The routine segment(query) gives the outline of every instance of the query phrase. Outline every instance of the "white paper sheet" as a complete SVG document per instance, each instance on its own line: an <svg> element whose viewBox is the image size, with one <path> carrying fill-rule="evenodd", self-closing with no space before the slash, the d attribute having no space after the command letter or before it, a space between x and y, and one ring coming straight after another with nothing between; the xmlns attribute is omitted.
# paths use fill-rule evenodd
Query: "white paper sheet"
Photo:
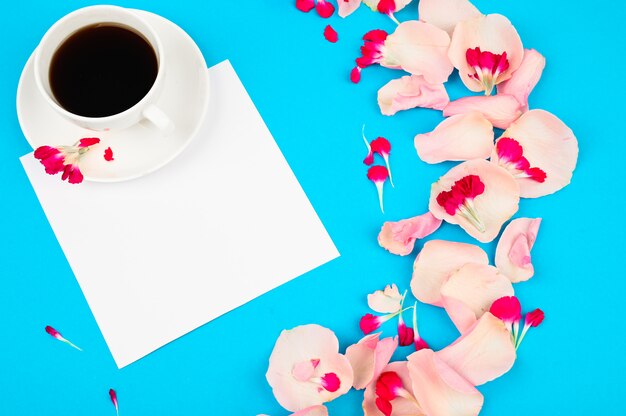
<svg viewBox="0 0 626 416"><path fill-rule="evenodd" d="M210 69L212 94L209 115L199 135L185 152L165 168L140 179L114 184L84 183L76 186L62 182L58 176L48 176L32 154L22 157L21 161L60 244L91 308L118 367L126 366L186 333L282 284L337 257L338 252L229 62L225 61Z"/></svg>

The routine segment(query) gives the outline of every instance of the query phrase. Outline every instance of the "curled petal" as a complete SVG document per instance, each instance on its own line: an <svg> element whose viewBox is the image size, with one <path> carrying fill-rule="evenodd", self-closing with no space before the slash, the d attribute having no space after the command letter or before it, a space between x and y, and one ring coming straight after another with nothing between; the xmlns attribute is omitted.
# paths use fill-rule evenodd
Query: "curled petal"
<svg viewBox="0 0 626 416"><path fill-rule="evenodd" d="M397 397L389 402L391 409L390 415L394 416L423 415L424 413L417 403L409 398ZM372 382L366 388L364 394L364 398L362 407L364 412L364 416L381 416L385 415L379 409L376 404L376 383ZM394 372L400 377L404 389L408 390L412 395L412 385L406 361L389 363L381 372Z"/></svg>
<svg viewBox="0 0 626 416"><path fill-rule="evenodd" d="M419 19L432 24L446 31L451 37L457 24L462 21L477 17L482 16L481 12L468 0L420 0L419 5Z"/></svg>
<svg viewBox="0 0 626 416"><path fill-rule="evenodd" d="M434 216L452 224L458 224L470 235L481 242L490 242L497 236L503 224L518 210L519 196L519 187L515 179L504 168L493 169L494 164L481 159L477 159L461 163L453 168L432 185L429 207ZM439 204L438 197L441 193L449 192L455 183L468 176L477 176L484 185L484 191L471 201L471 212L464 210L459 210L453 215L449 214L444 207Z"/></svg>
<svg viewBox="0 0 626 416"><path fill-rule="evenodd" d="M338 6L338 15L343 18L344 18L353 13L361 4L361 0L341 0L337 2Z"/></svg>
<svg viewBox="0 0 626 416"><path fill-rule="evenodd" d="M498 94L504 94L514 96L527 112L528 108L528 97L540 79L546 64L546 58L534 49L526 49L524 53L523 59L519 67L512 75L510 79L498 85L497 90Z"/></svg>
<svg viewBox="0 0 626 416"><path fill-rule="evenodd" d="M506 328L503 322L489 313L485 313L471 328L451 345L436 353L437 356L460 375L476 387L501 376L510 370L516 360L516 351L511 334Z"/></svg>
<svg viewBox="0 0 626 416"><path fill-rule="evenodd" d="M534 273L530 252L535 242L541 221L541 218L518 218L511 221L507 226L501 236L496 249L495 262L496 267L514 283L530 279Z"/></svg>
<svg viewBox="0 0 626 416"><path fill-rule="evenodd" d="M387 365L398 345L398 340L396 337L392 338L391 337L380 340L380 333L365 336L359 342L348 347L345 354L353 369L354 374L353 387L358 390L363 389L373 381L377 379Z"/></svg>
<svg viewBox="0 0 626 416"><path fill-rule="evenodd" d="M416 240L421 239L433 233L440 227L442 220L438 219L429 212L428 213L396 222L385 222L382 227L378 237L379 245L394 254L404 256L412 252Z"/></svg>
<svg viewBox="0 0 626 416"><path fill-rule="evenodd" d="M403 298L395 284L387 285L384 290L378 290L371 294L368 294L367 298L370 309L380 313L394 313L400 310Z"/></svg>
<svg viewBox="0 0 626 416"><path fill-rule="evenodd" d="M481 79L475 68L468 60L467 51L476 47L483 52L505 56L506 64L496 72L488 75L495 77L491 80L491 87L510 78L512 73L516 71L522 62L524 51L520 37L510 21L504 16L497 14L490 14L459 22L453 32L448 55L454 67L458 69L463 82L470 90L476 92L483 91L492 92L484 84L485 79Z"/></svg>
<svg viewBox="0 0 626 416"><path fill-rule="evenodd" d="M464 265L468 263L487 265L489 262L487 254L479 247L475 245L441 240L432 240L425 243L413 266L413 276L410 284L413 295L421 302L443 307L441 296L441 288L450 276Z"/></svg>
<svg viewBox="0 0 626 416"><path fill-rule="evenodd" d="M483 115L477 112L455 115L444 120L432 132L417 135L414 140L415 147L420 158L427 163L437 163L445 161L461 161L473 159L488 158L492 151L494 138L493 126Z"/></svg>
<svg viewBox="0 0 626 416"><path fill-rule="evenodd" d="M417 107L428 108L443 110L450 100L443 84L429 84L422 76L416 75L409 75L389 82L378 91L378 103L382 114L387 115L393 115L399 111Z"/></svg>
<svg viewBox="0 0 626 416"><path fill-rule="evenodd" d="M504 296L512 296L514 292L510 281L493 266L478 264L465 264L457 272L453 273L441 289L442 302L446 311L457 328L463 335L486 312L488 312L494 301Z"/></svg>
<svg viewBox="0 0 626 416"><path fill-rule="evenodd" d="M521 147L523 155L529 166L535 167L543 172L543 181L534 180L531 174L519 174L518 170L508 164L510 155L503 155L494 149L491 160L496 163L509 169L513 175L517 177L522 197L529 198L534 198L547 195L556 192L570 183L572 175L577 163L578 151L578 143L573 131L558 118L545 110L531 110L526 113L508 128L496 143L505 138L514 139Z"/></svg>
<svg viewBox="0 0 626 416"><path fill-rule="evenodd" d="M478 415L483 405L483 396L478 390L442 360L430 349L423 349L409 355L407 365L415 396L426 415L431 416L471 416Z"/></svg>
<svg viewBox="0 0 626 416"><path fill-rule="evenodd" d="M429 84L441 84L447 81L453 67L446 54L450 43L450 38L446 32L428 23L417 21L407 21L399 24L394 33L388 36L384 45L389 56L396 63L404 70L414 75L422 75Z"/></svg>
<svg viewBox="0 0 626 416"><path fill-rule="evenodd" d="M474 96L464 97L450 102L443 111L443 115L446 117L473 112L479 112L495 127L502 129L506 129L523 114L523 107L512 95L502 95L498 94L493 96Z"/></svg>

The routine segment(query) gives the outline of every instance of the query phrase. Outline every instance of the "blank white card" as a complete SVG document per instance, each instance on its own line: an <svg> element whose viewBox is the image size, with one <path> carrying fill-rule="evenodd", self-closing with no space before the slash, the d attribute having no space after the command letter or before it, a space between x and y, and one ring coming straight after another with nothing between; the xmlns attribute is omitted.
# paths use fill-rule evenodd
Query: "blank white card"
<svg viewBox="0 0 626 416"><path fill-rule="evenodd" d="M126 366L188 332L282 284L339 256L333 243L229 62L225 61L209 69L212 95L207 120L197 137L185 152L166 167L145 177L127 182L108 184L85 182L77 186L61 182L60 177L47 175L31 154L22 157L21 161L56 236L82 289L118 367Z"/></svg>

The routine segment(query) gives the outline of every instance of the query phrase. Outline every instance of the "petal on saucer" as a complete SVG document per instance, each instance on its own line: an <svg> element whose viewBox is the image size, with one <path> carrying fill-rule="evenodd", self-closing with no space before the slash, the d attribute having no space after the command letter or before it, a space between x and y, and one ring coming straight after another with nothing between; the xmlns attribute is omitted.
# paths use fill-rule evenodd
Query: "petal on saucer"
<svg viewBox="0 0 626 416"><path fill-rule="evenodd" d="M508 224L499 240L496 250L495 259L495 266L514 283L528 280L533 276L534 272L530 253L536 239L541 222L541 218L518 218L513 220Z"/></svg>

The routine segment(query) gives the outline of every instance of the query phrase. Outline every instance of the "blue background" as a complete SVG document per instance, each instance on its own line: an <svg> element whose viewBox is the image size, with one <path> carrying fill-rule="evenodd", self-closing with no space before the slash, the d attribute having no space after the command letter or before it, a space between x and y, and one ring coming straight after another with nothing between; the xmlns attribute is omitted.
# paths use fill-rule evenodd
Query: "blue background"
<svg viewBox="0 0 626 416"><path fill-rule="evenodd" d="M375 236L383 220L394 220L426 212L430 184L453 164L429 166L419 160L413 148L413 135L432 130L441 119L439 111L411 110L392 117L381 116L376 104L376 90L401 72L376 67L365 69L359 86L347 81L364 32L374 28L394 30L392 21L363 7L344 21L336 15L328 20L298 12L291 1L124 1L117 4L155 11L180 25L197 41L210 65L230 59L343 256L210 323L122 370L118 370L17 158L31 150L21 134L15 111L15 94L21 69L49 25L65 14L92 1L4 2L0 36L1 191L0 196L0 324L0 415L113 415L107 392L111 386L118 390L122 415L286 415L274 399L264 376L272 346L281 329L314 322L334 329L343 348L359 339L358 318L367 311L365 295L392 282L407 289L414 255L403 258L390 255L378 247ZM536 200L522 200L519 215L545 218L533 253L536 277L515 287L526 311L539 306L547 313L545 323L527 336L512 371L479 389L485 394L484 415L555 415L620 414L626 364L622 301L626 282L624 270L624 196L622 160L626 148L623 135L623 69L626 65L622 35L626 5L610 0L587 2L528 0L478 0L474 3L485 13L502 12L516 25L526 47L536 48L547 57L547 68L531 99L531 107L550 110L572 128L579 138L580 156L572 184L556 194ZM382 134L391 140L395 189L386 188L386 216L379 212L373 185L365 179L364 148L359 131L365 122L370 140ZM420 332L436 348L442 348L458 336L443 310L420 304ZM359 415L362 392L352 392L328 405L332 415ZM86 350L82 354L51 339L42 329L49 323ZM446 224L432 237L471 242L464 231ZM328 22L337 29L341 41L332 45L321 35ZM450 88L453 98L467 93L455 74ZM417 17L416 2L397 15L401 21ZM483 245L492 258L496 244ZM411 351L408 346L397 353L399 359ZM384 330L391 336L395 326L389 323Z"/></svg>

